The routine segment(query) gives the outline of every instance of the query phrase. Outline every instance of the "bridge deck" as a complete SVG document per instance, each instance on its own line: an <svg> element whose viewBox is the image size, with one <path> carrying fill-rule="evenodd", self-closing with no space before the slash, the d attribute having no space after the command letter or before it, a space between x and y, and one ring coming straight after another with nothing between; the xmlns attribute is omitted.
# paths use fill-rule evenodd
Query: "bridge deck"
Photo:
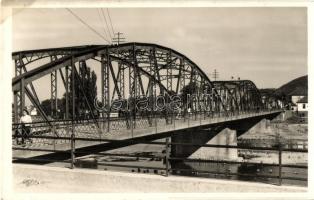
<svg viewBox="0 0 314 200"><path fill-rule="evenodd" d="M197 128L201 126L208 127L221 123L225 123L239 120L243 120L255 117L265 116L281 112L282 111L263 111L256 113L244 113L237 115L225 117L225 116L207 117L203 115L191 115L185 118L178 118L174 117L172 123L166 123L165 118L154 118L150 127L147 119L140 119L136 121L135 129L127 128L126 121L121 119L110 121L110 132L106 131L108 122L100 122L100 129L98 129L96 125L92 123L88 123L76 124L74 127L75 138L105 139L116 140L126 140L134 138L135 139L141 137L169 133L169 134L189 129ZM23 147L14 142L13 147L32 148L38 148L48 150L60 150L67 151L71 149L70 140L48 139L34 138L32 143L28 144ZM67 131L67 125L58 125L54 133L50 130L40 135L45 136L55 136L55 134L64 137L70 137L71 131ZM48 154L49 152L14 150L12 155L15 157L31 157L41 155ZM74 147L79 148L101 144L105 144L107 142L93 141L83 141L77 140ZM36 131L35 127L32 131Z"/></svg>

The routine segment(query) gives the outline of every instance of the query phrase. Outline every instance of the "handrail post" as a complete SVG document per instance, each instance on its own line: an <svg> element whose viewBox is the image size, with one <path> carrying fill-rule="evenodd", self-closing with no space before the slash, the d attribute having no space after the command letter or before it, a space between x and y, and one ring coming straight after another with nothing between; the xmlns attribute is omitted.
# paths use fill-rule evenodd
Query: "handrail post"
<svg viewBox="0 0 314 200"><path fill-rule="evenodd" d="M54 137L55 137L56 137L56 128L54 124L52 128L52 129ZM54 152L56 150L56 146L55 148L56 144L56 139L54 138L53 140L53 144Z"/></svg>
<svg viewBox="0 0 314 200"><path fill-rule="evenodd" d="M188 111L188 127L190 127L190 113Z"/></svg>
<svg viewBox="0 0 314 200"><path fill-rule="evenodd" d="M278 165L279 163L278 167L279 167L278 173L279 181L279 185L283 184L282 183L282 149L280 144L279 143L278 160Z"/></svg>
<svg viewBox="0 0 314 200"><path fill-rule="evenodd" d="M202 118L201 115L201 111L199 111L199 116L200 126L202 123L201 122Z"/></svg>
<svg viewBox="0 0 314 200"><path fill-rule="evenodd" d="M166 175L168 178L169 172L169 139L167 136L166 141L166 152L164 153L166 153L165 157L166 163L165 162L166 166Z"/></svg>
<svg viewBox="0 0 314 200"><path fill-rule="evenodd" d="M155 133L157 133L157 116L156 111L154 112L154 116L155 120L154 118L155 126Z"/></svg>
<svg viewBox="0 0 314 200"><path fill-rule="evenodd" d="M74 169L75 157L75 139L74 130L74 126L72 126L71 142L71 169Z"/></svg>
<svg viewBox="0 0 314 200"><path fill-rule="evenodd" d="M133 128L134 130L134 126L133 122L134 124L133 120L133 116L131 114L130 119L131 132L131 136L133 139L133 133L134 135L133 130L134 132Z"/></svg>
<svg viewBox="0 0 314 200"><path fill-rule="evenodd" d="M174 131L176 128L176 117L177 117L175 112L173 112L172 116L173 114L173 119Z"/></svg>
<svg viewBox="0 0 314 200"><path fill-rule="evenodd" d="M279 163L279 185L282 185L282 149L280 143L279 145L279 157L278 155L279 159L278 161Z"/></svg>

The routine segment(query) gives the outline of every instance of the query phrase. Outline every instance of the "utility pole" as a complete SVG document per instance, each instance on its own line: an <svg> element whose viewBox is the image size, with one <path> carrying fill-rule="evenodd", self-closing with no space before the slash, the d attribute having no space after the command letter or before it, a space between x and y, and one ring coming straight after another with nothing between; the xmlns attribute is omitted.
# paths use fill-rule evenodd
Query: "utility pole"
<svg viewBox="0 0 314 200"><path fill-rule="evenodd" d="M113 44L117 44L118 45L124 42L125 42L125 38L124 38L120 36L124 34L120 32L118 32L113 35L117 36L113 38L112 39Z"/></svg>
<svg viewBox="0 0 314 200"><path fill-rule="evenodd" d="M214 70L214 71L212 75L215 81L218 79L219 75L218 71L215 69Z"/></svg>

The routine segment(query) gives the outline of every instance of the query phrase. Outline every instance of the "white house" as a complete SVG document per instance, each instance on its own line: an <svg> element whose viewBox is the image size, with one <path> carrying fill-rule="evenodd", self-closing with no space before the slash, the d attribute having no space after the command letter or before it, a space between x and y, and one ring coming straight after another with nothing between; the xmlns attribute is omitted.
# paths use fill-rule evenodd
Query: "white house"
<svg viewBox="0 0 314 200"><path fill-rule="evenodd" d="M307 90L308 89L304 88L297 87L295 90L290 93L289 94L290 98L291 96L291 107L293 111L300 111L302 112L305 108L307 112L307 106L306 104L304 109L303 107L303 103L299 103L301 104L299 106L298 103L301 99L303 102L305 97L307 102Z"/></svg>
<svg viewBox="0 0 314 200"><path fill-rule="evenodd" d="M301 99L297 101L297 111L300 112L307 112L308 110L308 99L306 95L305 97L304 97Z"/></svg>

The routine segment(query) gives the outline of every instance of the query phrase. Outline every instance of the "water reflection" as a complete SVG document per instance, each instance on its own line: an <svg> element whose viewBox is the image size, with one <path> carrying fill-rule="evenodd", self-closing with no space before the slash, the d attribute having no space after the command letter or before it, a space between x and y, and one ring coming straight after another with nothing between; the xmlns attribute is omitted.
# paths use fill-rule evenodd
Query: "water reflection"
<svg viewBox="0 0 314 200"><path fill-rule="evenodd" d="M236 180L255 181L273 184L278 184L279 181L278 178L258 177L261 176L278 176L279 172L279 168L275 166L270 166L250 164L245 163L241 164L229 164L215 163L193 162L171 162L171 168L174 169L173 174L175 175L192 176L212 178L216 178ZM282 177L307 178L307 169L297 168L292 168L282 167ZM289 185L296 185L307 186L307 182L305 181L284 179L282 183ZM238 175L242 173L244 175Z"/></svg>

